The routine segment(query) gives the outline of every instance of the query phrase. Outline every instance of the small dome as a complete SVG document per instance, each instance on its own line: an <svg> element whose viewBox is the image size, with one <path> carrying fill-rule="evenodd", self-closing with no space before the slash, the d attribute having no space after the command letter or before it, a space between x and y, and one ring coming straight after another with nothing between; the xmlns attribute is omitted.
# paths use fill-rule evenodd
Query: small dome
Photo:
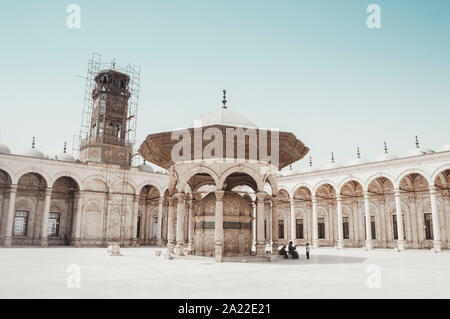
<svg viewBox="0 0 450 319"><path fill-rule="evenodd" d="M364 159L360 158L356 158L352 160L348 163L348 166L352 166L364 164L368 163L368 161Z"/></svg>
<svg viewBox="0 0 450 319"><path fill-rule="evenodd" d="M248 120L247 118L240 114L232 111L227 108L223 107L217 111L206 114L196 119L193 124L194 127L204 127L214 125L219 125L239 127L250 128L257 128L255 124Z"/></svg>
<svg viewBox="0 0 450 319"><path fill-rule="evenodd" d="M41 158L44 159L45 157L43 153L37 149L35 148L29 148L21 153L20 155L31 157Z"/></svg>
<svg viewBox="0 0 450 319"><path fill-rule="evenodd" d="M426 153L426 152L421 149L416 147L416 148L411 149L406 153L406 157L409 157L422 155Z"/></svg>
<svg viewBox="0 0 450 319"><path fill-rule="evenodd" d="M58 154L56 157L57 160L69 162L75 162L75 161L74 157L70 154L66 153L63 152L63 153Z"/></svg>
<svg viewBox="0 0 450 319"><path fill-rule="evenodd" d="M395 155L390 153L385 153L381 154L381 155L377 157L377 161L384 161L396 159L399 158Z"/></svg>
<svg viewBox="0 0 450 319"><path fill-rule="evenodd" d="M142 171L146 172L150 172L152 173L154 172L153 168L150 165L142 164L137 167Z"/></svg>
<svg viewBox="0 0 450 319"><path fill-rule="evenodd" d="M450 151L450 143L446 144L440 148L441 153L442 152L446 151ZM1 150L0 152L1 154Z"/></svg>
<svg viewBox="0 0 450 319"><path fill-rule="evenodd" d="M338 163L331 163L329 164L325 166L324 165L324 169L334 169L342 167L342 165Z"/></svg>
<svg viewBox="0 0 450 319"><path fill-rule="evenodd" d="M318 170L316 167L312 166L308 166L300 170L301 173L305 173L312 172Z"/></svg>
<svg viewBox="0 0 450 319"><path fill-rule="evenodd" d="M11 154L11 152L9 148L4 144L0 144L0 154Z"/></svg>

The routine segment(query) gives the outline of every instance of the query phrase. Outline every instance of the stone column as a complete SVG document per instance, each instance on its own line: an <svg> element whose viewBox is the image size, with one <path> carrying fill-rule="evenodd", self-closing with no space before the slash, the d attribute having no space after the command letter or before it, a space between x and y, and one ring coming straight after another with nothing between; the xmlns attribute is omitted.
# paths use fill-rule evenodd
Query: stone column
<svg viewBox="0 0 450 319"><path fill-rule="evenodd" d="M80 191L75 194L75 200L77 204L77 209L75 215L73 226L74 246L77 247L81 247L81 234L82 214L82 206L84 193Z"/></svg>
<svg viewBox="0 0 450 319"><path fill-rule="evenodd" d="M224 240L223 217L223 197L225 192L222 190L216 190L215 193L216 198L215 221L215 258L217 262L221 262L223 257Z"/></svg>
<svg viewBox="0 0 450 319"><path fill-rule="evenodd" d="M369 250L373 248L372 238L371 225L370 204L370 196L368 192L364 192L365 216L365 223L366 235L365 246L366 250Z"/></svg>
<svg viewBox="0 0 450 319"><path fill-rule="evenodd" d="M168 211L167 226L168 224L167 233L167 248L168 252L174 252L175 238L174 220L175 214L175 198L173 197L168 197L169 204Z"/></svg>
<svg viewBox="0 0 450 319"><path fill-rule="evenodd" d="M139 216L139 195L135 195L134 198L134 204L133 219L132 228L133 226L132 235L132 246L136 247L138 244L139 239L137 237L138 218Z"/></svg>
<svg viewBox="0 0 450 319"><path fill-rule="evenodd" d="M194 247L194 228L195 224L194 217L194 203L192 199L187 203L189 204L188 213L188 250L192 252Z"/></svg>
<svg viewBox="0 0 450 319"><path fill-rule="evenodd" d="M271 221L272 229L272 253L274 254L278 254L278 243L279 239L278 228L278 205L277 198L276 196L272 196L272 223Z"/></svg>
<svg viewBox="0 0 450 319"><path fill-rule="evenodd" d="M403 251L404 249L404 235L403 222L403 218L401 204L401 193L399 189L395 189L395 196L396 212L397 232L398 237L397 242L399 251Z"/></svg>
<svg viewBox="0 0 450 319"><path fill-rule="evenodd" d="M15 207L15 202L17 190L17 185L13 184L14 185L10 185L9 192L9 202L7 220L5 238L4 243L5 247L11 247L12 245L12 234L14 225Z"/></svg>
<svg viewBox="0 0 450 319"><path fill-rule="evenodd" d="M319 248L318 231L318 226L317 207L317 200L315 196L313 196L312 199L312 211L313 209L312 216L312 223L313 237L312 244L313 248Z"/></svg>
<svg viewBox="0 0 450 319"><path fill-rule="evenodd" d="M291 239L295 245L296 235L296 227L295 208L295 203L294 199L291 199L290 204L290 208L291 226Z"/></svg>
<svg viewBox="0 0 450 319"><path fill-rule="evenodd" d="M338 249L342 249L344 246L343 227L342 205L342 199L340 194L336 195L337 205L337 214L338 232L338 236L337 245Z"/></svg>
<svg viewBox="0 0 450 319"><path fill-rule="evenodd" d="M256 250L256 245L257 241L256 236L256 205L253 201L252 203L252 252L254 247L255 252Z"/></svg>
<svg viewBox="0 0 450 319"><path fill-rule="evenodd" d="M185 233L184 235L185 229L185 220L184 216L185 210L185 194L183 193L178 193L176 194L177 202L177 219L176 240L176 244L175 248L178 255L184 255L184 243Z"/></svg>
<svg viewBox="0 0 450 319"><path fill-rule="evenodd" d="M441 249L441 240L440 227L440 223L439 214L436 201L436 189L433 185L430 189L430 196L432 215L433 237L433 241L434 251L438 253Z"/></svg>
<svg viewBox="0 0 450 319"><path fill-rule="evenodd" d="M159 198L158 203L158 224L157 235L157 239L156 243L158 246L162 246L162 229L163 209L163 204L164 200L163 198Z"/></svg>
<svg viewBox="0 0 450 319"><path fill-rule="evenodd" d="M51 188L47 188L45 192L45 199L43 212L42 216L41 227L41 238L40 242L42 247L47 247L48 245L48 223L49 215L50 205L52 190Z"/></svg>
<svg viewBox="0 0 450 319"><path fill-rule="evenodd" d="M257 215L256 222L257 226L256 239L257 240L256 247L256 254L259 255L264 255L265 253L265 244L264 221L264 200L266 196L266 192L258 192L256 193L257 201Z"/></svg>

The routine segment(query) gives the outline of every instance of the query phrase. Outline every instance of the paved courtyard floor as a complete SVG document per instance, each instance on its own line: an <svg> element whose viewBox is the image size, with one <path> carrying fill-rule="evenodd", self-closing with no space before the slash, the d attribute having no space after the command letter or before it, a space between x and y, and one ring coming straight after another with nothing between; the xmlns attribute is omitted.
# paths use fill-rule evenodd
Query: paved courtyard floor
<svg viewBox="0 0 450 319"><path fill-rule="evenodd" d="M106 255L106 248L2 248L0 252L0 298L429 298L450 298L450 251L436 253L426 250L410 250L399 253L393 250L381 250L365 251L361 249L338 250L331 248L312 249L310 260L306 260L303 254L299 260L280 260L274 263L266 262L233 262L215 263L212 259L200 257L178 258L169 261L155 255L156 248L122 248L122 256L112 257ZM68 288L76 283L79 268L80 288Z"/></svg>

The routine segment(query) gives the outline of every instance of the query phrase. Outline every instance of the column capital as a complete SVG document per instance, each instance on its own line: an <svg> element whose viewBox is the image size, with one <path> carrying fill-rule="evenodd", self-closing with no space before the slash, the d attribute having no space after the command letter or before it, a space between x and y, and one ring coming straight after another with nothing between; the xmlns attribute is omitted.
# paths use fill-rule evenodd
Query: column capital
<svg viewBox="0 0 450 319"><path fill-rule="evenodd" d="M394 188L394 192L395 196L400 196L401 194L401 190L398 188Z"/></svg>
<svg viewBox="0 0 450 319"><path fill-rule="evenodd" d="M430 186L430 189L429 190L430 194L436 194L437 190L438 189L434 186Z"/></svg>
<svg viewBox="0 0 450 319"><path fill-rule="evenodd" d="M51 188L46 188L45 192L45 196L51 196L52 194L53 189Z"/></svg>
<svg viewBox="0 0 450 319"><path fill-rule="evenodd" d="M339 202L343 201L342 200L342 195L338 194L336 194L336 200Z"/></svg>
<svg viewBox="0 0 450 319"><path fill-rule="evenodd" d="M184 193L177 193L173 196L178 200L179 203L184 201L184 200L186 196L186 194Z"/></svg>
<svg viewBox="0 0 450 319"><path fill-rule="evenodd" d="M167 197L169 204L169 206L174 206L174 204L176 200L177 199L173 196L168 196L170 197Z"/></svg>
<svg viewBox="0 0 450 319"><path fill-rule="evenodd" d="M194 201L195 200L191 199L188 201L189 209L193 209L194 207Z"/></svg>
<svg viewBox="0 0 450 319"><path fill-rule="evenodd" d="M364 196L364 199L368 199L367 200L371 197L370 196L369 190L368 192L367 190L363 192Z"/></svg>
<svg viewBox="0 0 450 319"><path fill-rule="evenodd" d="M222 200L225 193L225 191L223 190L217 190L215 191L214 191L216 198L217 201L221 201Z"/></svg>
<svg viewBox="0 0 450 319"><path fill-rule="evenodd" d="M256 192L255 194L257 198L258 202L263 202L265 199L267 195L265 192Z"/></svg>
<svg viewBox="0 0 450 319"><path fill-rule="evenodd" d="M291 205L295 205L295 200L294 199L290 199L290 203Z"/></svg>
<svg viewBox="0 0 450 319"><path fill-rule="evenodd" d="M312 203L317 203L317 197L316 196L312 196L311 199Z"/></svg>
<svg viewBox="0 0 450 319"><path fill-rule="evenodd" d="M158 198L158 204L161 205L164 203L164 198Z"/></svg>
<svg viewBox="0 0 450 319"><path fill-rule="evenodd" d="M11 193L16 193L18 188L18 185L16 184L12 184L9 186L9 190L7 190Z"/></svg>

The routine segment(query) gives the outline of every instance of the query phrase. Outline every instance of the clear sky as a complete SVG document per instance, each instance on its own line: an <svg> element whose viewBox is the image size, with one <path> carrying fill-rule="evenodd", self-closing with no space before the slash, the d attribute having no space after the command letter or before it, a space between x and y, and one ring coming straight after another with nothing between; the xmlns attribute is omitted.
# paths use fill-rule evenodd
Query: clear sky
<svg viewBox="0 0 450 319"><path fill-rule="evenodd" d="M73 135L79 132L85 81L80 76L85 76L91 52L101 53L104 61L115 59L118 65L137 64L142 67L137 136L140 141L148 134L188 126L197 116L220 108L221 89L228 89L229 108L243 114L259 126L294 132L310 148L315 166L328 164L332 150L338 162L344 163L354 158L358 145L364 158L373 159L383 151L383 141L387 141L391 152L401 155L414 146L414 136L418 134L422 148L437 149L450 141L450 4L449 0L351 0L307 1L295 0L265 1L261 0L229 1L198 0L192 1L21 1L1 0L0 5L0 142L8 144L14 153L31 146L31 137L36 135L38 148L50 155L60 152L65 140L71 146ZM81 29L70 29L66 27L67 7L71 2L81 6ZM369 29L366 24L368 4L377 3L381 9L381 29ZM294 166L301 167L308 163L306 158Z"/></svg>

